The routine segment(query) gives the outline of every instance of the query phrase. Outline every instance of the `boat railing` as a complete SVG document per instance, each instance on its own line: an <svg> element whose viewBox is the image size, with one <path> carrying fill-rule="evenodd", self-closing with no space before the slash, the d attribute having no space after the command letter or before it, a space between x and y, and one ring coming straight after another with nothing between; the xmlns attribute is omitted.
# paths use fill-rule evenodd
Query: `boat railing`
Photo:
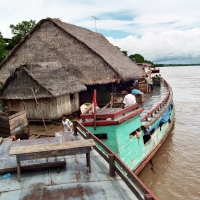
<svg viewBox="0 0 200 200"><path fill-rule="evenodd" d="M124 115L124 114L136 109L139 107L139 103L138 105L137 103L133 105L123 109L122 108L116 109L114 110L113 108L113 113L105 113L101 111L105 110L103 108L98 110L96 114L96 119L100 119L109 118L114 119L122 115ZM94 114L87 114L86 112L80 115L80 119L92 119L94 118ZM87 112L91 109L90 107L88 111L87 109Z"/></svg>
<svg viewBox="0 0 200 200"><path fill-rule="evenodd" d="M128 167L119 157L98 138L83 126L79 121L75 120L74 122L73 120L74 131L74 135L80 134L84 139L90 139L92 138L98 145L93 148L109 163L110 176L114 177L116 171L118 174L138 199L150 200L154 200L158 199L155 196L145 185ZM104 151L97 147L100 146ZM143 196L140 196L142 192Z"/></svg>
<svg viewBox="0 0 200 200"><path fill-rule="evenodd" d="M147 121L148 121L149 116L150 117L154 117L152 116L165 105L168 100L169 100L168 104L167 105L171 103L172 99L172 94L171 96L172 92L171 89L168 83L163 79L164 83L168 89L167 88L167 93L165 97L162 101L161 103L160 103L154 108L144 116L141 120L142 122ZM159 113L161 114L165 111L163 110L163 111ZM154 122L156 120L155 118ZM152 121L151 123L153 123Z"/></svg>

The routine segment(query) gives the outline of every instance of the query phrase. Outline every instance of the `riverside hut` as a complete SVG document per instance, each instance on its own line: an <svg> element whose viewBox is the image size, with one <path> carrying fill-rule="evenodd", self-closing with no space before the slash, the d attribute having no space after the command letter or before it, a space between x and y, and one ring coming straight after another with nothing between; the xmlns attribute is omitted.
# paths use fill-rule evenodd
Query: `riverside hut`
<svg viewBox="0 0 200 200"><path fill-rule="evenodd" d="M13 73L16 68L27 63L58 62L65 67L69 74L77 78L83 84L87 86L87 91L81 92L80 95L80 104L87 102L91 102L93 89L97 89L97 100L100 105L109 102L111 89L109 90L104 88L115 88L111 85L116 82L122 81L126 83L139 78L142 76L142 69L137 66L133 61L126 56L116 47L111 44L104 36L99 33L93 32L87 29L63 22L58 19L47 18L40 21L36 25L19 43L4 60L0 65L0 81L5 82L8 77Z"/></svg>
<svg viewBox="0 0 200 200"><path fill-rule="evenodd" d="M27 63L50 62L58 62L65 66L70 74L73 74L79 78L80 82L86 85L103 84L114 82L119 78L122 80L127 81L141 77L142 71L134 62L122 53L119 49L114 46L102 35L91 31L87 29L63 22L58 19L47 18L40 21L36 25L19 43L4 60L0 65L0 81L4 82L17 67Z"/></svg>
<svg viewBox="0 0 200 200"><path fill-rule="evenodd" d="M65 67L58 63L49 63L29 64L23 65L17 68L14 72L6 81L2 87L0 95L0 99L3 99L5 104L9 107L9 109L14 111L27 110L27 118L30 120L42 120L41 116L40 109L46 121L50 120L57 119L64 113L69 114L79 110L79 92L85 90L86 90L86 86L79 82L77 78L74 77L68 73Z"/></svg>

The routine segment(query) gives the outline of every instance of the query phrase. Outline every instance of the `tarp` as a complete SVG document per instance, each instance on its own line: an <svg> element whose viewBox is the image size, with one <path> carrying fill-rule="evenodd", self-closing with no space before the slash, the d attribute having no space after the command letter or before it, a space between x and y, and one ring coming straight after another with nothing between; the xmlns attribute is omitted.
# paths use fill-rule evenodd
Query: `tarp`
<svg viewBox="0 0 200 200"><path fill-rule="evenodd" d="M163 114L159 122L153 126L150 126L148 130L148 133L151 133L151 131L156 129L157 127L162 125L163 124L168 122L170 118L171 114L171 111L173 106L173 102L172 102L165 112Z"/></svg>

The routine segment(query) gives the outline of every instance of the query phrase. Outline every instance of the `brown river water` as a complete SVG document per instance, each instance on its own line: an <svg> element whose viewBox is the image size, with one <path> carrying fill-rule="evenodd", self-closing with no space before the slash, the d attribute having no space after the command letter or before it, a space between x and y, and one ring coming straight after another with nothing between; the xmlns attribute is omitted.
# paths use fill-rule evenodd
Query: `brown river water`
<svg viewBox="0 0 200 200"><path fill-rule="evenodd" d="M171 86L173 90L175 107L175 122L173 130L164 143L152 159L154 167L154 173L151 169L150 163L149 162L139 175L139 177L156 196L160 200L183 200L181 199L193 200L200 199L200 121L200 70L200 66L188 66L186 67L168 67L160 68L160 73Z"/></svg>
<svg viewBox="0 0 200 200"><path fill-rule="evenodd" d="M188 66L186 67L168 67L160 68L160 72L162 76L171 86L173 90L175 107L175 122L174 127L164 143L152 159L154 167L154 173L151 169L151 165L149 162L139 175L139 177L156 196L160 200L180 200L184 199L189 200L195 200L200 199L200 121L199 123L200 117L200 66ZM32 132L44 132L44 127L31 125L29 130ZM48 125L48 131L52 134L61 130L60 126Z"/></svg>

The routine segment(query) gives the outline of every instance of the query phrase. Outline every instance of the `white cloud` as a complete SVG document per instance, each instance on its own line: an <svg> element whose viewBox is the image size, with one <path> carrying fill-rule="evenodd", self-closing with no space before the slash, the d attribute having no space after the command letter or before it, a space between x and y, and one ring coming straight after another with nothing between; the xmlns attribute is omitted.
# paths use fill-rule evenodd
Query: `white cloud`
<svg viewBox="0 0 200 200"><path fill-rule="evenodd" d="M156 62L166 62L170 60L175 63L177 59L179 63L184 63L184 58L187 58L187 63L189 58L190 59L194 58L199 59L200 64L199 54L200 56L200 40L197 39L200 38L200 28L194 29L183 31L167 31L160 34L151 32L146 33L140 38L133 36L129 36L125 38L121 39L114 39L111 37L107 38L113 45L118 46L123 50L127 50L129 54L133 54L138 53L144 56L145 60L150 60Z"/></svg>
<svg viewBox="0 0 200 200"><path fill-rule="evenodd" d="M199 30L200 26L200 14L199 10L200 4L200 0L147 0L123 0L103 0L99 1L89 0L33 0L35 1L29 0L24 1L20 0L8 0L4 1L0 1L1 12L0 13L0 30L4 37L12 37L9 27L10 24L16 24L24 20L28 20L32 19L38 21L46 17L59 18L63 21L84 27L94 31L94 19L90 16L95 16L99 18L96 23L98 30L103 33L107 32L107 36L112 43L119 46L130 53L141 53L146 59L154 61L163 61L172 59L172 62L191 62L195 61L200 63L199 58L199 38L200 34ZM125 38L115 39L121 35L117 33L124 33L120 34Z"/></svg>

